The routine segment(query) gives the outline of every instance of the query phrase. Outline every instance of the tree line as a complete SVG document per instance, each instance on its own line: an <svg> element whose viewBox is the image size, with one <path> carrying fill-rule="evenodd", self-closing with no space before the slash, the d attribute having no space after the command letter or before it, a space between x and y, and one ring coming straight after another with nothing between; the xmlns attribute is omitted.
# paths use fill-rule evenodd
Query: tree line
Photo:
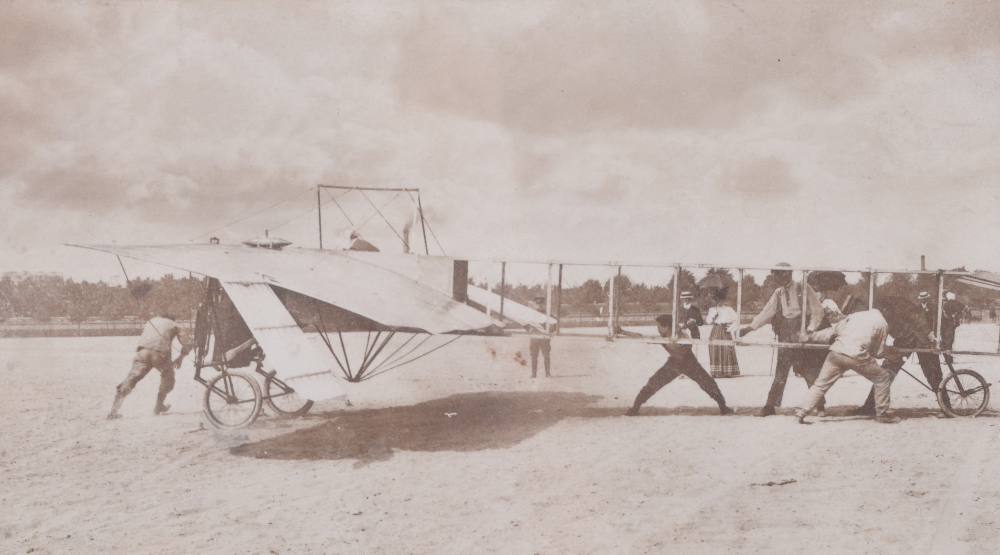
<svg viewBox="0 0 1000 555"><path fill-rule="evenodd" d="M202 279L189 277L177 278L169 274L159 279L133 279L129 287L112 285L102 282L76 281L55 276L31 276L15 281L5 277L0 282L0 321L18 317L28 317L40 322L47 322L54 318L64 317L74 322L81 322L90 318L99 318L103 320L119 320L129 317L144 320L159 313L171 314L182 320L193 319L203 293L204 283Z"/></svg>

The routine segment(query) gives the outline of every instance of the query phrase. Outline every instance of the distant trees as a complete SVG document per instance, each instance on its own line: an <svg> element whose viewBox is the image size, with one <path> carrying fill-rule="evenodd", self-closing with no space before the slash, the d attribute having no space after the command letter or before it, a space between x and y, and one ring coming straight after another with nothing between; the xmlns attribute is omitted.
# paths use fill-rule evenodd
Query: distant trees
<svg viewBox="0 0 1000 555"><path fill-rule="evenodd" d="M44 322L56 317L65 317L74 322L80 322L90 318L117 320L127 316L145 319L157 313L170 313L181 319L192 319L203 294L204 280L188 277L178 279L171 275L156 280L133 280L131 289L101 282L93 283L51 276L31 276L16 282L8 278L0 279L0 321L15 317L28 317ZM146 295L132 295L133 290L146 290Z"/></svg>

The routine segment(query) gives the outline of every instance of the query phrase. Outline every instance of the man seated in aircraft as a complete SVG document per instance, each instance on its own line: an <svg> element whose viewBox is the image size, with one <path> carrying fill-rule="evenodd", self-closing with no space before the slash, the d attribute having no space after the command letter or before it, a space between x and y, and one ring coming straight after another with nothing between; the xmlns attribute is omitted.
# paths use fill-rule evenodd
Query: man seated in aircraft
<svg viewBox="0 0 1000 555"><path fill-rule="evenodd" d="M174 372L180 365L183 359L191 350L193 345L187 334L176 322L173 316L167 314L151 318L146 322L139 340L131 370L123 382L117 386L117 392L108 419L120 418L118 411L127 395L131 392L139 381L145 377L153 367L160 371L161 379L154 414L158 415L168 411L171 406L164 404L167 394L173 389L175 381ZM172 342L176 338L181 345L181 353L176 359L171 360Z"/></svg>
<svg viewBox="0 0 1000 555"><path fill-rule="evenodd" d="M810 388L804 401L796 410L797 423L806 424L805 417L819 402L838 379L848 370L853 370L873 382L876 411L876 421L880 423L898 423L899 418L889 414L890 398L890 387L895 374L892 370L879 366L875 359L895 355L895 348L886 345L889 325L879 310L874 309L853 313L846 316L833 306L824 305L826 316L834 325L829 328L815 332L801 332L798 339L802 342L832 343L828 354L818 377Z"/></svg>
<svg viewBox="0 0 1000 555"><path fill-rule="evenodd" d="M637 416L642 405L658 391L682 374L690 378L718 404L721 416L734 414L734 410L727 406L725 399L715 380L701 365L693 353L691 345L680 345L673 343L663 343L663 347L668 353L668 359L661 368L657 370L640 391L635 399L633 406L627 411L626 416ZM672 315L665 314L656 317L657 330L661 337L670 337L673 320Z"/></svg>
<svg viewBox="0 0 1000 555"><path fill-rule="evenodd" d="M349 250L355 251L372 252L380 252L378 248L371 243L363 239L360 235L358 231L352 231L350 238L352 242Z"/></svg>
<svg viewBox="0 0 1000 555"><path fill-rule="evenodd" d="M532 371L532 378L537 378L537 368L539 352L542 354L545 372L545 377L551 377L550 368L551 341L549 337L532 337L530 340L529 349ZM529 307L538 312L545 313L546 298L542 297L536 297L529 303ZM529 331L537 333L546 333L545 326L529 326Z"/></svg>

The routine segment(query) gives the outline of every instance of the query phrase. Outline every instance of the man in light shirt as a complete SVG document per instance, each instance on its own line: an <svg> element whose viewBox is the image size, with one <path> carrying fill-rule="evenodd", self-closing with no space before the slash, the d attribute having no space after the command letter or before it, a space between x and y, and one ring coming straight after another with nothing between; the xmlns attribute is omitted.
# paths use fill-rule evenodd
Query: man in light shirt
<svg viewBox="0 0 1000 555"><path fill-rule="evenodd" d="M770 273L777 287L762 310L749 325L743 326L739 332L740 337L767 324L771 324L773 331L780 343L795 343L801 328L801 318L806 317L807 331L815 331L821 325L824 315L819 294L808 285L794 282L792 270L774 269ZM781 405L784 391L790 371L794 365L796 374L804 378L808 386L812 386L822 364L822 359L814 356L805 349L778 348L774 377L765 406L756 414L763 417L774 415L776 408ZM802 306L802 289L804 285L806 296L805 311ZM825 414L822 402L818 407L819 414ZM779 263L778 267L791 268L787 263Z"/></svg>
<svg viewBox="0 0 1000 555"><path fill-rule="evenodd" d="M116 396L108 419L120 418L118 411L126 396L133 390L136 385L154 367L162 374L154 414L160 414L169 410L170 406L164 404L166 396L173 388L175 382L174 370L180 367L181 361L191 350L193 345L186 332L177 324L172 316L166 315L152 318L146 322L137 347L131 370L126 378L117 388ZM176 338L181 345L181 353L175 360L171 360L172 342Z"/></svg>
<svg viewBox="0 0 1000 555"><path fill-rule="evenodd" d="M876 411L876 421L880 423L897 423L899 418L889 414L890 388L895 373L878 365L875 359L887 356L894 349L887 346L888 324L880 311L874 309L853 313L845 317L832 303L824 306L827 317L835 324L831 327L817 332L808 332L800 334L800 342L833 343L818 377L810 388L805 401L796 411L797 421L801 424L809 424L804 418L819 402L836 381L848 370L853 370L873 382Z"/></svg>

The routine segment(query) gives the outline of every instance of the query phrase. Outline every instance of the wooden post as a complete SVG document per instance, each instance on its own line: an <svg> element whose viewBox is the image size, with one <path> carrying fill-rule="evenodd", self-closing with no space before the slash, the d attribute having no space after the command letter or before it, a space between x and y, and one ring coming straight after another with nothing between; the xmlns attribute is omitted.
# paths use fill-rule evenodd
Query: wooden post
<svg viewBox="0 0 1000 555"><path fill-rule="evenodd" d="M323 250L322 233L322 215L321 206L322 208L321 199L321 188L317 186L317 197L318 219L319 250Z"/></svg>
<svg viewBox="0 0 1000 555"><path fill-rule="evenodd" d="M613 319L614 308L615 286L616 277L614 275L609 279L608 310L608 338L614 338Z"/></svg>
<svg viewBox="0 0 1000 555"><path fill-rule="evenodd" d="M505 283L505 274L506 262L501 262L502 268L500 291L500 310L499 310L501 319L504 315Z"/></svg>
<svg viewBox="0 0 1000 555"><path fill-rule="evenodd" d="M672 301L672 321L671 338L675 340L677 339L677 335L679 311L679 290L680 286L681 266L677 265L675 268L673 284Z"/></svg>
<svg viewBox="0 0 1000 555"><path fill-rule="evenodd" d="M563 264L559 264L558 271L557 302L556 300L556 334L561 333L561 307L562 285Z"/></svg>
<svg viewBox="0 0 1000 555"><path fill-rule="evenodd" d="M941 326L942 322L944 289L944 278L943 274L940 270L937 275L938 279L938 297L936 315L936 323L935 330L939 345L939 349L942 339Z"/></svg>
<svg viewBox="0 0 1000 555"><path fill-rule="evenodd" d="M425 245L425 254L429 256L429 250L427 238L426 234L426 230L420 194L419 189L417 192L418 210L420 215L422 232L423 238ZM502 307L501 309L501 317L502 315ZM501 302L501 308L502 306L502 300Z"/></svg>
<svg viewBox="0 0 1000 555"><path fill-rule="evenodd" d="M740 342L741 339L739 334L739 330L742 326L742 295L743 289L744 269L738 269L737 296L737 305L736 309L737 315L736 330L737 330L735 334L731 334L736 342Z"/></svg>
<svg viewBox="0 0 1000 555"><path fill-rule="evenodd" d="M546 300L546 309L545 332L550 333L549 319L551 314L552 302L552 263L549 263L547 267Z"/></svg>
<svg viewBox="0 0 1000 555"><path fill-rule="evenodd" d="M801 301L800 311L801 309L801 318L800 333L805 333L807 316L807 305L808 299L807 290L809 286L807 280L809 271L803 269L802 274Z"/></svg>
<svg viewBox="0 0 1000 555"><path fill-rule="evenodd" d="M868 308L870 311L873 307L875 290L875 285L877 278L877 274L873 269L869 273L869 291Z"/></svg>

